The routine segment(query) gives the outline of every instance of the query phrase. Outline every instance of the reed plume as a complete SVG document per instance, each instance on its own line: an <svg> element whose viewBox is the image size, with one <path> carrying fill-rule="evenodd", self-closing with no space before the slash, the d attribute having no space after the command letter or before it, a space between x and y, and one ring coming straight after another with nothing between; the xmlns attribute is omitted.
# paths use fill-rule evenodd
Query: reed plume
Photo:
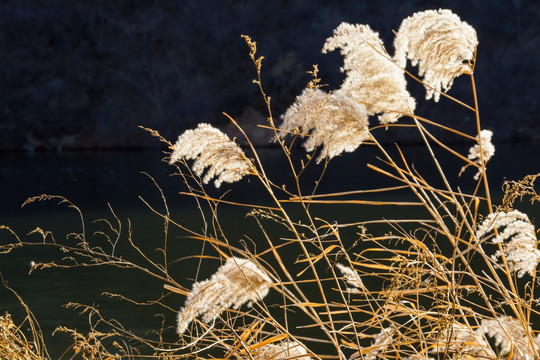
<svg viewBox="0 0 540 360"><path fill-rule="evenodd" d="M389 346L390 348L394 339L393 339L395 331L394 327L388 327L382 329L375 337L372 345L368 348L363 350L363 360L374 360L379 357L384 355L384 353Z"/></svg>
<svg viewBox="0 0 540 360"><path fill-rule="evenodd" d="M481 130L480 134L477 138L479 142L469 149L468 159L474 161L478 166L478 170L474 177L476 181L484 171L485 164L491 159L495 152L495 147L491 141L493 135L492 131L488 130Z"/></svg>
<svg viewBox="0 0 540 360"><path fill-rule="evenodd" d="M306 151L311 152L322 145L321 153L317 159L317 164L326 157L330 159L344 152L352 152L364 141L369 138L366 107L350 98L341 90L329 94L317 88L306 88L302 93L287 110L282 117L283 121L280 127L281 136L298 131L303 136L307 137L303 144Z"/></svg>
<svg viewBox="0 0 540 360"><path fill-rule="evenodd" d="M280 343L270 343L256 348L250 352L251 357L255 360L273 360L284 359L307 360L313 359L308 354L305 347L296 342L286 340ZM244 360L249 358L248 357L240 359Z"/></svg>
<svg viewBox="0 0 540 360"><path fill-rule="evenodd" d="M41 360L46 360L47 358L38 353L34 342L28 339L22 331L22 325L15 325L10 314L6 312L4 315L0 316L0 359Z"/></svg>
<svg viewBox="0 0 540 360"><path fill-rule="evenodd" d="M365 287L361 279L359 274L353 269L347 266L341 264L337 264L336 266L341 272L344 275L346 283L352 286L354 288L347 289L347 291L352 292L359 292L359 289L365 289Z"/></svg>
<svg viewBox="0 0 540 360"><path fill-rule="evenodd" d="M251 304L265 297L268 293L272 282L268 275L251 260L234 257L230 257L223 265L219 267L216 273L212 275L210 279L194 283L191 292L186 300L185 306L179 311L177 319L177 333L183 334L193 319L203 314L202 320L207 323L213 321L224 311L229 308L237 309L245 303Z"/></svg>
<svg viewBox="0 0 540 360"><path fill-rule="evenodd" d="M401 68L405 68L407 58L414 66L418 65L419 73L423 78L426 90L426 99L433 99L436 103L439 99L441 90L445 92L451 88L454 78L464 73L471 73L473 69L470 64L473 60L478 42L475 29L465 22L461 21L459 17L447 9L420 11L402 21L394 42L395 51L394 59Z"/></svg>
<svg viewBox="0 0 540 360"><path fill-rule="evenodd" d="M472 328L474 327L454 321L441 331L436 334L436 344L435 349L439 352L445 352L449 351L454 352L458 352L463 354L467 354L465 358L484 358L488 359L496 357L496 355L484 335L483 329L480 327Z"/></svg>
<svg viewBox="0 0 540 360"><path fill-rule="evenodd" d="M540 356L540 334L531 340L527 335L533 333L530 326L524 327L522 323L517 319L507 316L501 316L494 319L484 319L480 328L484 333L493 338L495 344L499 349L501 355L509 355L508 359L519 360L525 360L538 359Z"/></svg>
<svg viewBox="0 0 540 360"><path fill-rule="evenodd" d="M378 34L367 25L342 23L334 31L333 36L327 39L323 48L323 54L338 49L344 57L344 64L341 70L346 73L346 78L341 86L341 90L348 94L353 99L367 106L368 115L383 114L378 117L381 124L387 124L395 122L405 114L412 114L416 108L416 103L407 90L404 71L394 64Z"/></svg>
<svg viewBox="0 0 540 360"><path fill-rule="evenodd" d="M218 129L208 124L202 123L195 129L190 129L181 134L176 142L173 146L169 163L172 164L183 158L189 160L195 160L191 168L197 176L201 176L205 169L209 168L202 181L206 184L214 177L216 177L214 184L218 189L223 181L230 183L238 181L244 176L254 172L254 168L252 163L246 156L238 144L228 138L229 137Z"/></svg>
<svg viewBox="0 0 540 360"><path fill-rule="evenodd" d="M498 232L496 236L492 239L492 243L501 245L501 250L497 251L493 257L494 261L501 257L504 257L511 271L517 271L518 277L522 277L526 273L534 277L537 265L540 261L540 252L537 248L537 240L534 226L530 221L527 215L517 210L513 210L509 212L500 211L489 214L477 228L476 235L479 239L492 229L505 229Z"/></svg>

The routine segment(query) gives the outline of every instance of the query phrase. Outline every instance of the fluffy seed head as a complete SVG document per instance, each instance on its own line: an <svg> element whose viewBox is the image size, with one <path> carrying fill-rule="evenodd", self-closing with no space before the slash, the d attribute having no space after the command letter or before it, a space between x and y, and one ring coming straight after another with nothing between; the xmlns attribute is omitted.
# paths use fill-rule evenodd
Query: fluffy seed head
<svg viewBox="0 0 540 360"><path fill-rule="evenodd" d="M253 166L250 160L246 156L238 144L228 138L228 136L209 124L202 123L195 129L188 130L179 136L178 140L173 146L173 151L170 157L169 163L172 164L183 158L190 160L195 160L192 166L192 170L200 177L206 168L209 168L203 179L203 183L208 183L212 178L216 178L214 182L215 186L219 188L222 182L234 182L238 181L245 175L252 173Z"/></svg>
<svg viewBox="0 0 540 360"><path fill-rule="evenodd" d="M368 115L380 114L379 121L383 124L393 123L404 114L413 114L417 102L410 95L406 88L406 82L403 70L394 64L387 52L377 32L373 31L369 26L365 25L342 23L334 31L333 36L327 39L323 49L323 54L338 49L344 57L344 64L342 69L346 74L346 78L340 89L346 92L353 99L367 106Z"/></svg>
<svg viewBox="0 0 540 360"><path fill-rule="evenodd" d="M516 270L518 277L522 277L526 272L533 277L537 265L540 261L540 252L537 248L537 240L534 225L531 224L526 214L515 210L508 212L501 211L493 213L487 216L484 221L480 224L476 232L476 236L480 238L493 228L499 229L498 235L491 241L496 244L500 243L503 251L497 251L494 256L494 260L504 256L511 272Z"/></svg>
<svg viewBox="0 0 540 360"><path fill-rule="evenodd" d="M526 360L537 359L540 355L540 348L537 337L531 342L528 337L533 332L529 325L524 326L518 319L507 316L501 316L493 319L486 319L482 321L480 329L486 334L494 339L495 345L500 349L500 353L504 355L513 352L511 358L517 360Z"/></svg>
<svg viewBox="0 0 540 360"><path fill-rule="evenodd" d="M194 283L190 294L186 300L185 306L179 311L177 321L177 332L180 334L184 333L191 321L199 315L203 315L202 320L207 323L213 321L224 311L229 308L237 309L243 304L247 302L248 306L262 298L268 294L272 282L268 275L251 260L234 257L230 257L217 271L211 278L203 281Z"/></svg>
<svg viewBox="0 0 540 360"><path fill-rule="evenodd" d="M365 289L365 287L361 279L359 274L353 269L347 266L341 264L337 264L336 266L341 272L344 275L346 283L354 287L352 288L354 289L348 289L348 291L353 292L358 292L360 288L361 289Z"/></svg>
<svg viewBox="0 0 540 360"><path fill-rule="evenodd" d="M454 78L464 73L473 71L467 62L474 60L474 55L478 42L475 29L461 19L449 10L441 9L418 12L403 20L394 41L395 52L394 58L400 67L405 68L407 57L411 62L413 66L419 65L419 75L423 77L426 90L426 99L439 100L441 90L445 92L451 88Z"/></svg>
<svg viewBox="0 0 540 360"><path fill-rule="evenodd" d="M326 157L330 159L344 152L352 152L364 141L369 138L369 134L366 107L347 96L344 92L339 90L333 93L329 94L319 89L307 88L296 99L295 103L289 107L283 116L283 121L280 127L281 135L298 132L303 136L307 137L303 145L307 151L311 152L317 147L322 146L321 153L317 160L317 164Z"/></svg>
<svg viewBox="0 0 540 360"><path fill-rule="evenodd" d="M366 360L374 360L379 357L378 354L383 354L389 346L391 346L392 341L394 341L394 337L395 329L391 327L383 328L380 333L375 336L373 343L370 347L364 350L366 351L363 358Z"/></svg>
<svg viewBox="0 0 540 360"><path fill-rule="evenodd" d="M271 343L255 348L250 354L254 360L267 360L290 359L307 360L311 360L311 358L306 350L303 346L296 342L290 341L284 341L280 343Z"/></svg>
<svg viewBox="0 0 540 360"><path fill-rule="evenodd" d="M447 327L438 332L436 338L436 349L441 352L452 351L457 351L476 356L473 358L493 358L496 356L480 328L475 328L455 321L446 325Z"/></svg>
<svg viewBox="0 0 540 360"><path fill-rule="evenodd" d="M491 141L493 135L492 131L488 130L482 130L479 137L477 137L479 143L470 148L468 158L473 161L479 165L482 165L482 160L485 165L495 153L495 147ZM483 172L483 168L480 166L474 178L476 181Z"/></svg>

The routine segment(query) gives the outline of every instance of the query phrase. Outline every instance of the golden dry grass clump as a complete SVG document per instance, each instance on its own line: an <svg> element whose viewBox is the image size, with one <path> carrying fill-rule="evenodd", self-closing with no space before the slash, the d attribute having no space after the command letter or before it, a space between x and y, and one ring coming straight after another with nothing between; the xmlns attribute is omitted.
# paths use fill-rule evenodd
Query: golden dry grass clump
<svg viewBox="0 0 540 360"><path fill-rule="evenodd" d="M9 313L6 313L2 316L0 316L0 359L13 360L45 360L46 358L36 352L35 344L28 340L21 330L20 326L15 325Z"/></svg>

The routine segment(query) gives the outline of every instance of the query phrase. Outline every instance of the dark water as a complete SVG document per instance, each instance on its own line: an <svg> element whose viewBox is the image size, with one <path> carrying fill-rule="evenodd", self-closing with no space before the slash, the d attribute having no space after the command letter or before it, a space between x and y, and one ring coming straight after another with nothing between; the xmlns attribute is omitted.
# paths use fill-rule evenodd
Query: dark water
<svg viewBox="0 0 540 360"><path fill-rule="evenodd" d="M160 193L145 172L152 176L165 193L172 219L202 232L203 224L192 200L177 194L184 189L179 177L171 175L172 169L161 161L162 155L159 150L135 152L81 152L61 154L0 154L0 225L7 225L23 239L39 239L38 234L26 235L37 227L51 231L57 240L64 240L67 234L81 231L81 221L77 212L56 201L38 202L20 208L26 198L44 193L63 196L79 207L84 215L86 235L106 246L106 242L96 232L107 232L107 223L93 220L104 218L116 224L111 208L121 224L122 232L117 252L149 268L149 264L126 245L127 234L131 232L133 241L156 261L162 261L161 254L152 249L163 246L164 237L163 222L139 199L139 195L160 211L164 209ZM31 261L59 260L63 255L51 248L36 247L16 251L0 257L0 272L11 287L17 291L35 314L48 340L53 359L71 342L66 335L49 336L58 325L67 325L83 332L88 331L88 315L61 306L71 301L99 306L104 316L118 318L140 335L160 327L161 319L154 316L155 311L164 313L166 326L174 326L175 313L171 310L149 311L145 306L132 306L127 302L103 296L104 291L118 293L139 301L158 299L162 293L163 282L137 271L95 267L61 270L53 269L29 273ZM328 192L364 189L395 184L365 167L366 162L382 165L374 151L369 149L332 160L318 192ZM488 168L495 204L501 199L500 187L505 179L517 180L528 174L540 172L540 146L536 144L500 144ZM201 243L187 238L182 231L170 228L168 239L169 272L177 281L188 288L196 274L198 260L193 258L182 261L173 261L202 253ZM261 233L249 225L245 209L225 206L219 211L228 240L239 246L241 237L258 250L264 247ZM393 218L412 214L399 214L400 208L357 207L314 209L330 220L355 221L381 217ZM224 184L219 191L211 190L212 195L225 195L227 199L252 203L268 203L269 199L255 179L244 179L237 185ZM260 154L268 175L278 183L286 183L289 190L294 188L293 178L282 155L275 149L263 149ZM412 146L404 149L417 169L426 170L425 176L436 183L440 182L422 148ZM3 287L0 291L0 312L9 311L18 322L22 320L23 312L16 298ZM474 171L470 170L460 178L451 176L462 189L470 189ZM461 166L441 155L441 163L449 174L457 174ZM317 165L306 177L305 191L310 191L322 167ZM174 310L183 305L184 297L170 294L164 301ZM538 223L540 216L539 207L524 207L532 221ZM4 243L14 238L6 231L0 231L0 242ZM396 194L398 199L409 199L406 195ZM202 269L210 273L215 269Z"/></svg>

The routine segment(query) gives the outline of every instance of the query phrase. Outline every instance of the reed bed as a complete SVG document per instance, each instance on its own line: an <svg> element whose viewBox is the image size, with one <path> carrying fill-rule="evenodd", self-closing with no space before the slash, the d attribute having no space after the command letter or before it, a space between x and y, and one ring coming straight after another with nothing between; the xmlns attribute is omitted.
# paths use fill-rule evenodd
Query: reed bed
<svg viewBox="0 0 540 360"><path fill-rule="evenodd" d="M163 202L156 205L141 198L152 214L163 220L159 250L151 254L132 239L130 226L125 231L113 210L110 220L103 220L109 230L88 235L81 210L62 196L43 195L26 200L25 206L38 201L57 201L73 209L80 217L81 231L61 240L38 228L39 241L22 238L5 226L14 241L0 245L2 254L30 246L50 246L65 252L64 261L36 263L32 269L113 266L120 271L135 270L164 286L159 299L133 300L111 292L106 295L160 314L162 326L142 335L105 316L96 305L67 304L90 317L90 331L86 335L64 324L56 331L70 334L75 342L63 358L103 359L138 358L175 359L340 359L344 360L407 359L500 359L527 360L540 358L540 334L533 328L538 317L537 266L540 261L537 232L527 215L516 208L517 201L539 201L533 184L540 173L506 183L503 203L494 205L486 167L496 151L491 139L497 136L480 122L474 74L478 41L475 30L449 10L427 10L405 18L395 35L393 56L369 25L341 24L323 46L323 52L341 51L345 80L338 89L327 89L316 65L310 72L311 80L282 117L275 117L261 75L265 64L252 38L244 36L255 71L255 82L268 109L267 123L258 125L281 150L293 180L290 184L275 183L249 138L231 115L224 114L249 144L243 148L216 127L206 123L183 133L173 142L151 129L144 128L165 145L165 159L185 189L178 196L192 201L201 218L202 227L187 227L171 213L162 189L155 183ZM369 146L378 150L378 161L367 165L365 176L384 176L392 185L326 193L318 192L333 159ZM472 134L415 113L417 100L406 90L409 81L422 83L429 101L449 100L469 111L477 126ZM33 348L6 314L3 318L0 350L20 351L20 359L48 358L46 351L29 358ZM221 214L231 207L240 209L259 229L256 237L230 238ZM420 140L429 161L414 165L400 145L392 143L392 135L410 131ZM234 194L238 181L257 187L266 199L259 204L236 202ZM468 104L447 94L454 82L469 78L472 102ZM201 243L201 252L185 256L169 252L171 241L189 241ZM369 218L369 207L403 207L404 218ZM323 206L338 215L343 209L359 216L353 221L326 220L317 215ZM176 276L172 270L180 261L197 264L193 280ZM448 133L471 146L465 154L440 139L440 133ZM441 158L450 156L462 164L461 172L452 174ZM137 256L128 257L119 253L120 243ZM315 181L304 182L308 171L318 174ZM464 191L454 180L468 183L472 191ZM168 238L172 228L183 238ZM427 170L436 172L436 178L425 177Z"/></svg>

